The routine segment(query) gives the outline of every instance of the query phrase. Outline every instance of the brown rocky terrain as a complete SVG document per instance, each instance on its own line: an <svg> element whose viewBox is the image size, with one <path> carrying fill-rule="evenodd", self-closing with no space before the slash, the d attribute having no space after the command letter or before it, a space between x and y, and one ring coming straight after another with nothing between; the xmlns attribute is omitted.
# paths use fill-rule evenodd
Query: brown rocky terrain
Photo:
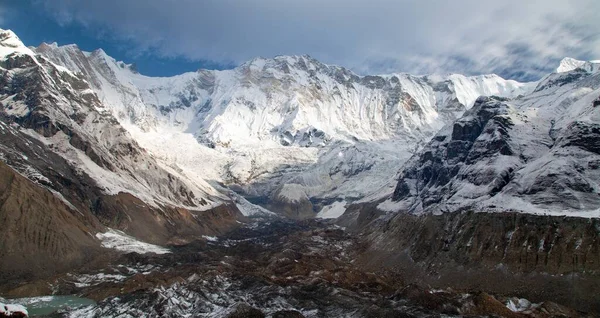
<svg viewBox="0 0 600 318"><path fill-rule="evenodd" d="M105 231L105 226L121 229L143 240L161 245L172 244L181 244L205 235L215 235L222 234L238 226L237 220L243 218L236 207L231 205L224 205L205 211L194 211L178 208L167 207L162 211L147 206L133 196L126 194L99 197L105 204L94 209L77 208L72 202L81 207L81 202L75 201L65 202L62 196L26 178L4 163L0 162L0 223L3 227L0 236L0 282L10 285L23 283L37 278L48 277L84 266L103 266L105 260L115 256L112 251L100 247L100 241L95 237L95 233ZM102 218L110 213L114 213L113 219Z"/></svg>
<svg viewBox="0 0 600 318"><path fill-rule="evenodd" d="M268 221L263 224L250 223L214 241L199 241L173 248L173 253L160 255L144 254L129 254L113 260L100 272L82 270L43 281L54 286L56 294L78 294L98 301L97 305L72 312L70 317L115 317L122 314L176 317L188 314L195 316L210 314L220 317L438 317L442 315L480 317L486 316L505 317L591 317L586 314L544 299L515 311L506 306L511 302L518 303L520 295L487 293L474 288L434 289L425 283L411 284L411 273L388 268L374 270L364 267L360 259L368 249L363 240L336 226L320 221L291 222L287 221ZM8 290L5 294L12 297L23 296Z"/></svg>
<svg viewBox="0 0 600 318"><path fill-rule="evenodd" d="M70 208L60 199L51 192L35 184L19 174L2 162L0 162L0 222L2 229L0 233L0 280L4 281L8 279L19 277L24 274L39 275L47 275L54 272L67 270L81 265L100 252L100 245L93 235L103 227L89 213L85 215Z"/></svg>
<svg viewBox="0 0 600 318"><path fill-rule="evenodd" d="M414 215L402 213L386 216L373 207L355 206L339 222L362 232L368 247L359 260L367 269L388 268L404 273L408 277L414 277L409 282L424 282L432 286L475 289L497 294L517 294L533 301L551 299L583 310L600 311L600 300L597 296L600 291L600 219L533 215L518 213L477 213L468 211L435 215Z"/></svg>
<svg viewBox="0 0 600 318"><path fill-rule="evenodd" d="M179 207L165 206L158 208L150 206L129 193L120 193L112 196L105 195L100 197L96 200L92 209L102 223L109 227L121 230L135 237L147 242L161 245L170 244L181 244L204 235L217 235L222 234L238 226L237 220L244 218L234 204L224 204L205 211L196 211Z"/></svg>

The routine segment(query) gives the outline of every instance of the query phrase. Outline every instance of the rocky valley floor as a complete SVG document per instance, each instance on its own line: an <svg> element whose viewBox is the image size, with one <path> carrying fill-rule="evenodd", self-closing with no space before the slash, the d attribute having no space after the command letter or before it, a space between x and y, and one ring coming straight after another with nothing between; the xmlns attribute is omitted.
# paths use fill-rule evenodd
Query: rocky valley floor
<svg viewBox="0 0 600 318"><path fill-rule="evenodd" d="M533 304L514 295L492 295L476 290L434 289L423 284L406 284L407 278L402 271L384 270L377 272L364 271L358 260L366 248L360 236L351 235L342 228L329 222L313 220L300 222L275 220L248 223L225 236L217 238L211 237L188 245L171 248L171 253L159 255L129 253L106 262L100 270L91 268L41 281L3 287L2 294L9 299L50 293L57 295L77 295L97 302L75 309L60 309L51 317L435 317L470 316L533 317L577 317L585 314L549 301Z"/></svg>

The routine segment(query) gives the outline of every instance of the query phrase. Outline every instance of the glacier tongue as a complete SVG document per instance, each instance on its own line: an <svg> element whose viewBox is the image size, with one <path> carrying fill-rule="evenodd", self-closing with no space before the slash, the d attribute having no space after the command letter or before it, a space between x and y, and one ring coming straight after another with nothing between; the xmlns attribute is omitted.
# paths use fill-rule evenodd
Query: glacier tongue
<svg viewBox="0 0 600 318"><path fill-rule="evenodd" d="M384 187L391 182L395 171L418 148L443 126L462 115L480 95L517 96L532 91L535 83L520 83L491 75L468 77L456 74L445 76L414 76L407 74L394 74L378 76L359 76L344 68L324 64L308 56L279 56L271 59L257 58L232 70L220 71L201 70L167 78L154 78L139 74L128 65L110 58L104 51L84 52L72 45L64 46L43 44L35 50L59 65L84 74L103 103L136 140L164 165L178 171L199 183L209 180L230 185L248 196L263 200L296 201L285 199L302 193L302 201L339 198L351 200L363 197L375 188Z"/></svg>

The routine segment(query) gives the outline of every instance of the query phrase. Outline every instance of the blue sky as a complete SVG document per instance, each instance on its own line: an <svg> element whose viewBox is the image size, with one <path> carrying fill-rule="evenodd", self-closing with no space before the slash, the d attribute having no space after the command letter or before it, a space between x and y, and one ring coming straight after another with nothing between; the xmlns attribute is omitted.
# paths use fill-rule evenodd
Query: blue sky
<svg viewBox="0 0 600 318"><path fill-rule="evenodd" d="M0 28L13 30L27 46L37 46L43 42L49 43L56 42L60 45L76 43L83 51L91 51L101 48L114 58L129 63L135 63L141 73L152 76L168 76L180 74L189 71L194 71L201 68L216 69L225 69L235 67L233 63L222 63L199 59L191 60L182 55L167 57L155 55L150 52L138 52L134 47L119 39L104 34L102 29L93 29L77 23L62 24L47 10L39 2L26 0L0 0L1 15Z"/></svg>
<svg viewBox="0 0 600 318"><path fill-rule="evenodd" d="M600 0L514 0L492 1L468 0L262 0L109 0L96 1L68 0L0 0L0 27L13 29L27 45L37 45L43 41L64 44L75 43L85 50L101 48L116 59L136 64L141 73L149 75L171 75L202 68L217 69L230 68L256 56L269 57L285 54L308 54L326 63L345 66L360 74L376 74L396 72L409 72L414 74L445 73L481 74L492 73L519 80L534 80L555 69L560 60L566 56L582 59L600 59Z"/></svg>

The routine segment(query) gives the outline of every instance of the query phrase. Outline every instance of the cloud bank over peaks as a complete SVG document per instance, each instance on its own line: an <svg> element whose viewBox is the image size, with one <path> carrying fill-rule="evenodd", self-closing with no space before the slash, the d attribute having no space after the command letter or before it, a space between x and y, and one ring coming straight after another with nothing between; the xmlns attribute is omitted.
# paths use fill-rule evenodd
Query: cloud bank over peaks
<svg viewBox="0 0 600 318"><path fill-rule="evenodd" d="M276 55L309 54L326 63L342 65L362 74L405 72L420 74L457 72L468 74L496 73L502 76L522 80L536 79L555 68L563 57L570 56L580 59L600 58L600 20L596 17L600 9L600 2L593 0L476 1L472 0L443 1L379 0L364 1L352 0L264 0L260 1L232 0L208 1L128 0L83 1L69 0L39 1L39 3L54 19L63 25L81 25L98 36L120 42L135 54L152 54L164 57L184 57L191 60L206 60L227 64L238 64L257 56L271 57Z"/></svg>

